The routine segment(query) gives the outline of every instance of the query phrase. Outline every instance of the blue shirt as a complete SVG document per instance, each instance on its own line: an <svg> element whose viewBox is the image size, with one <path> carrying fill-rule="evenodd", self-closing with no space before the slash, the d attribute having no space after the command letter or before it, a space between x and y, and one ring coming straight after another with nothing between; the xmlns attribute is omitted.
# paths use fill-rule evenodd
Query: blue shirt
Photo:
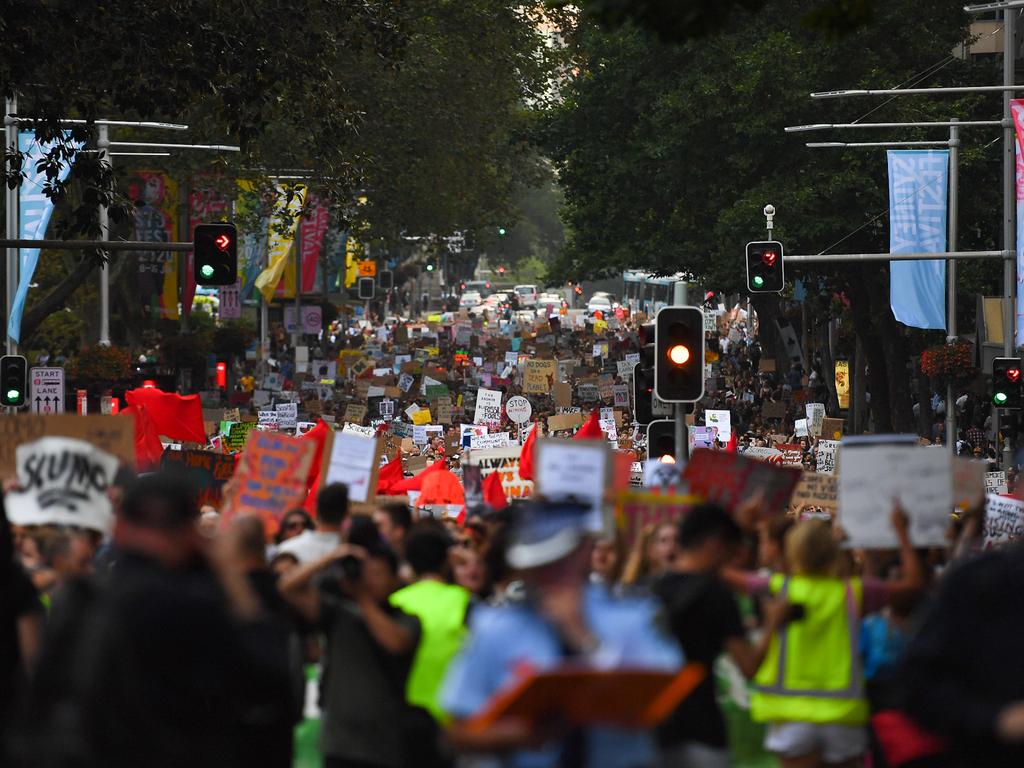
<svg viewBox="0 0 1024 768"><path fill-rule="evenodd" d="M456 718L468 717L482 710L495 693L515 680L517 669L526 664L535 669L555 668L564 661L561 642L554 628L527 602L499 606L479 606L470 614L470 637L450 666L441 693L442 707ZM651 598L616 598L600 585L587 585L584 595L584 617L602 645L592 660L600 668L640 667L676 671L682 666L682 654L677 644L654 624L659 605ZM602 727L587 729L587 767L629 768L651 764L655 758L654 742L649 732ZM522 751L494 759L489 765L511 768L547 768L558 764L559 746L539 751Z"/></svg>

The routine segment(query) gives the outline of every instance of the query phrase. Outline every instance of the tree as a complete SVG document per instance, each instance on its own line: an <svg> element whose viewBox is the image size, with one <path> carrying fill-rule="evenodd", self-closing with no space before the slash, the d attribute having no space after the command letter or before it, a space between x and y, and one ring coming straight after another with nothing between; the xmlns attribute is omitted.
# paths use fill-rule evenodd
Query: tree
<svg viewBox="0 0 1024 768"><path fill-rule="evenodd" d="M791 253L883 251L887 246L887 191L885 161L879 154L854 151L812 151L804 148L805 135L783 133L786 125L850 121L870 111L887 121L997 115L998 99L973 97L953 100L899 98L885 104L809 100L808 92L836 87L881 87L924 80L933 85L993 81L991 65L958 60L946 55L968 35L959 3L944 0L923 19L909 0L876 7L873 21L838 41L804 29L799 20L804 4L791 0L774 0L751 18L731 19L722 33L678 45L663 44L630 25L611 32L583 23L576 38L578 75L566 86L564 103L552 111L541 141L554 158L566 198L567 247L550 272L575 278L612 274L628 267L671 273L683 270L727 293L743 286L742 245L763 235L762 207L770 201L777 208L776 233ZM853 306L848 315L870 357L872 406L877 428L909 426L909 338L889 310L886 265L788 270L788 278L803 277L816 317L836 317L833 296L845 296ZM989 145L991 136L966 132L962 164L962 248L994 248L999 230L998 146ZM778 304L760 297L755 304L764 321L778 314ZM997 264L978 268L980 277L996 278ZM907 130L906 139L945 138Z"/></svg>

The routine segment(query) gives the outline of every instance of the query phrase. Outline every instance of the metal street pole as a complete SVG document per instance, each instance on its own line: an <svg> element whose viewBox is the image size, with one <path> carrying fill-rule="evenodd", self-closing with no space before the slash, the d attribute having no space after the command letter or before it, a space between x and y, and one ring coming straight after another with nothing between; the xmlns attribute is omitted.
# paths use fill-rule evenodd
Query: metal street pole
<svg viewBox="0 0 1024 768"><path fill-rule="evenodd" d="M1003 94L1004 146L1003 169L1004 205L1003 249L1014 249L1016 238L1015 215L1016 187L1015 130L1012 119L1011 104L1013 93L1006 89ZM1015 322L1016 266L1015 261L1008 260L1004 262L1003 319L1004 338L1003 351L1005 357L1012 357L1014 348ZM1008 87L1015 85L1015 23L1016 11L1006 6L1003 11L1003 86ZM1012 459L1010 441L1007 437L1003 444L1003 468L1009 467ZM997 441L999 436L999 410L993 410Z"/></svg>
<svg viewBox="0 0 1024 768"><path fill-rule="evenodd" d="M8 322L13 312L14 298L18 281L19 252L17 247L8 246L6 256L6 305ZM5 185L6 192L5 207L6 235L10 239L20 238L19 203L20 188L11 189ZM4 120L5 134L5 150L11 148L16 151L18 146L18 132L17 121L11 116L17 113L17 93L6 99ZM6 354L15 354L18 346L6 332Z"/></svg>
<svg viewBox="0 0 1024 768"><path fill-rule="evenodd" d="M686 403L674 403L675 431L675 455L682 461L688 460L688 437L686 423ZM674 282L673 306L685 306L687 302L687 283L683 281ZM705 362L702 358L699 362L702 377L703 375Z"/></svg>
<svg viewBox="0 0 1024 768"><path fill-rule="evenodd" d="M292 348L298 348L302 328L301 307L301 292L302 244L302 218L300 214L297 220L293 246L295 254L294 260L295 270L295 289L294 306L295 310L294 329L292 335Z"/></svg>
<svg viewBox="0 0 1024 768"><path fill-rule="evenodd" d="M952 124L949 128L949 187L947 248L954 251L957 247L958 235L958 181L959 127ZM947 295L947 343L954 343L957 339L956 260L950 259L946 265ZM956 456L957 430L956 404L952 381L949 380L946 389L946 438L951 456Z"/></svg>
<svg viewBox="0 0 1024 768"><path fill-rule="evenodd" d="M99 272L100 313L99 346L110 347L109 308L109 263L105 262L101 265ZM109 126L105 124L97 125L98 138L97 143L98 149L104 154L107 162L113 164L110 155ZM100 235L100 239L105 242L109 240L109 219L107 206L101 203L98 212Z"/></svg>

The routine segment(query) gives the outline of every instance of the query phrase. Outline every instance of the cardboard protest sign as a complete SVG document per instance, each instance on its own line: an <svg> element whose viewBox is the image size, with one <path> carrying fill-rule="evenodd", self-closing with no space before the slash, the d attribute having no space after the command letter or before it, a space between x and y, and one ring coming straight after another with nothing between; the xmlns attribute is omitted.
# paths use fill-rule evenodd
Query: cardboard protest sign
<svg viewBox="0 0 1024 768"><path fill-rule="evenodd" d="M834 513L838 511L838 479L836 475L808 471L804 471L798 484L794 490L791 500L791 506L796 507L804 506L813 507L820 507L825 510Z"/></svg>
<svg viewBox="0 0 1024 768"><path fill-rule="evenodd" d="M954 456L953 461L953 485L954 505L961 509L971 509L981 504L986 495L985 476L986 462L973 460L966 457Z"/></svg>
<svg viewBox="0 0 1024 768"><path fill-rule="evenodd" d="M290 509L302 504L306 497L306 482L316 448L312 442L277 433L254 431L250 435L244 451L237 463L233 477L233 493L222 513L225 522L237 514L246 513L255 514L266 522L277 521Z"/></svg>
<svg viewBox="0 0 1024 768"><path fill-rule="evenodd" d="M583 424L583 417L581 413L568 413L566 414L560 414L552 415L547 417L548 432L573 430L579 427Z"/></svg>
<svg viewBox="0 0 1024 768"><path fill-rule="evenodd" d="M1018 499L989 494L986 498L986 508L984 526L984 545L986 549L1006 545L1024 538L1024 501Z"/></svg>
<svg viewBox="0 0 1024 768"><path fill-rule="evenodd" d="M781 463L782 452L779 449L771 447L758 447L754 446L742 451L742 455L749 458L761 461L774 461Z"/></svg>
<svg viewBox="0 0 1024 768"><path fill-rule="evenodd" d="M537 394L550 394L557 380L557 362L553 360L530 359L525 362L523 368L523 392Z"/></svg>
<svg viewBox="0 0 1024 768"><path fill-rule="evenodd" d="M438 399L434 405L435 413L435 420L440 424L450 425L452 422L452 405L450 397L443 397Z"/></svg>
<svg viewBox="0 0 1024 768"><path fill-rule="evenodd" d="M556 383L552 389L552 394L556 407L570 407L572 404L572 388L570 384L566 383Z"/></svg>
<svg viewBox="0 0 1024 768"><path fill-rule="evenodd" d="M581 402L590 403L599 400L600 396L598 385L593 383L587 383L581 384L577 387L577 393Z"/></svg>
<svg viewBox="0 0 1024 768"><path fill-rule="evenodd" d="M1007 475L1006 471L998 471L994 472L985 472L984 479L986 493L1005 494L1008 492Z"/></svg>
<svg viewBox="0 0 1024 768"><path fill-rule="evenodd" d="M518 472L521 446L510 446L505 448L500 448L476 450L464 454L463 465L470 467L479 467L482 479L495 472L499 473L506 498L511 499L530 497L533 490L533 482L521 479Z"/></svg>
<svg viewBox="0 0 1024 768"><path fill-rule="evenodd" d="M502 391L478 388L475 409L474 424L491 424L496 425L500 424L502 413Z"/></svg>
<svg viewBox="0 0 1024 768"><path fill-rule="evenodd" d="M298 404L293 402L291 403L281 403L276 406L276 410L278 415L278 429L283 430L290 430L296 427L298 412Z"/></svg>
<svg viewBox="0 0 1024 768"><path fill-rule="evenodd" d="M117 457L83 440L64 437L44 437L37 440L20 444L16 449L17 475L20 489L6 493L5 504L8 519L14 525L71 525L108 534L113 526L113 510L107 492L115 477L120 462Z"/></svg>
<svg viewBox="0 0 1024 768"><path fill-rule="evenodd" d="M352 423L361 424L365 418L368 410L366 406L359 404L351 403L346 406L344 414L344 421ZM393 401L388 401L391 408L389 415L393 416L394 410L394 405ZM384 415L383 409L381 409L381 415Z"/></svg>
<svg viewBox="0 0 1024 768"><path fill-rule="evenodd" d="M863 444L848 440L842 442L842 467L839 477L839 499L842 524L848 535L846 546L868 548L894 548L899 544L895 532L888 523L895 499L911 519L910 534L912 542L919 547L944 546L953 503L951 456L946 452L912 445L888 444Z"/></svg>
<svg viewBox="0 0 1024 768"><path fill-rule="evenodd" d="M591 507L585 524L588 530L597 533L609 533L613 527L604 512L604 492L609 483L612 467L612 453L603 441L593 440L575 441L541 438L535 442L535 465L534 472L536 493L551 501L574 501Z"/></svg>
<svg viewBox="0 0 1024 768"><path fill-rule="evenodd" d="M207 504L219 508L222 501L222 487L234 474L236 462L236 455L207 451L190 449L178 451L165 451L160 462L163 468L175 468L181 470L197 496L197 502L200 507Z"/></svg>
<svg viewBox="0 0 1024 768"><path fill-rule="evenodd" d="M753 497L759 491L763 493L765 506L770 511L778 512L784 510L801 476L800 470L746 458L740 454L700 449L694 452L683 473L684 480L688 481L691 492L718 503L731 512L743 501Z"/></svg>
<svg viewBox="0 0 1024 768"><path fill-rule="evenodd" d="M225 444L225 449L230 452L238 452L244 449L250 432L254 430L257 424L253 421L237 422L232 424Z"/></svg>
<svg viewBox="0 0 1024 768"><path fill-rule="evenodd" d="M822 428L825 415L825 406L821 403L809 403L805 405L805 410L807 417L807 426L811 436L818 436L822 434Z"/></svg>
<svg viewBox="0 0 1024 768"><path fill-rule="evenodd" d="M61 436L83 440L115 456L125 465L135 466L135 435L134 420L129 416L120 415L114 416L99 415L84 417L73 414L45 415L21 414L0 418L0 471L11 477L17 472L16 449L19 445L48 436Z"/></svg>
<svg viewBox="0 0 1024 768"><path fill-rule="evenodd" d="M375 491L381 446L376 438L343 431L329 436L331 443L329 449L325 448L326 465L324 469L326 484L341 482L348 486L349 500L355 502L366 502L372 497Z"/></svg>
<svg viewBox="0 0 1024 768"><path fill-rule="evenodd" d="M821 433L822 437L834 440L840 440L843 434L844 420L837 418L824 418Z"/></svg>
<svg viewBox="0 0 1024 768"><path fill-rule="evenodd" d="M834 474L836 463L836 456L839 444L836 440L819 440L816 445L817 451L816 455L817 459L817 470L819 473Z"/></svg>
<svg viewBox="0 0 1024 768"><path fill-rule="evenodd" d="M705 410L705 425L717 431L713 432L721 443L728 443L731 438L731 413L727 410Z"/></svg>

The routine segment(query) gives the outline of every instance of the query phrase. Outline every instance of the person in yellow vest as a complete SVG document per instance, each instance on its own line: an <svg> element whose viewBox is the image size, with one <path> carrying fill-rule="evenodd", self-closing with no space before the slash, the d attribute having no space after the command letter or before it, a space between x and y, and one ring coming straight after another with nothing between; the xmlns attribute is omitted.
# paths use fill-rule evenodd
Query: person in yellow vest
<svg viewBox="0 0 1024 768"><path fill-rule="evenodd" d="M429 768L445 765L448 761L440 751L441 724L447 722L447 717L439 703L440 689L450 662L461 648L467 634L466 617L471 595L465 588L447 582L444 575L448 561L449 551L454 542L444 529L430 522L423 522L413 527L405 541L405 556L415 575L417 581L391 594L390 599L392 606L418 618L422 628L422 634L406 685L406 699L411 708L404 730L405 738L417 756L417 765Z"/></svg>
<svg viewBox="0 0 1024 768"><path fill-rule="evenodd" d="M891 518L900 544L901 576L892 582L841 576L843 560L834 530L829 523L817 520L802 521L785 535L785 555L789 574L776 573L766 580L748 579L747 588L755 592L767 592L790 603L789 620L772 638L766 658L756 674L751 713L754 720L768 724L764 747L778 757L782 768L852 768L859 765L868 743L867 727L869 712L859 644L861 617L882 607L896 597L920 592L925 584L923 568L910 543L907 514L897 508Z"/></svg>

